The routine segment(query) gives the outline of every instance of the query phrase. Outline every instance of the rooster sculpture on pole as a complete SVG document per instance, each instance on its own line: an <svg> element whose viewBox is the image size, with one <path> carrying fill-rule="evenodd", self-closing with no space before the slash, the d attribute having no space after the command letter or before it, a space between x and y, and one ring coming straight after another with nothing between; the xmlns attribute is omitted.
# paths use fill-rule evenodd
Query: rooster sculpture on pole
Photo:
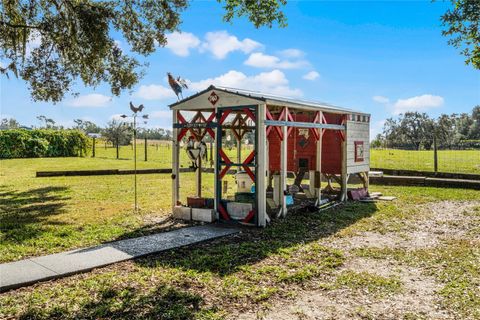
<svg viewBox="0 0 480 320"><path fill-rule="evenodd" d="M178 77L175 79L173 75L169 72L167 73L168 79L168 81L170 86L176 95L178 100L183 99L182 89L188 89L188 86L185 80L180 77Z"/></svg>

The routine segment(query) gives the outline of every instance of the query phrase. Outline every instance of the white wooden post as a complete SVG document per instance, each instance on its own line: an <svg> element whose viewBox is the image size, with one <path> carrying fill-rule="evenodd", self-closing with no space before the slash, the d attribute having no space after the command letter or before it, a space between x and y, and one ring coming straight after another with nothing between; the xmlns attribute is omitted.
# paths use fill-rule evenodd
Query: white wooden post
<svg viewBox="0 0 480 320"><path fill-rule="evenodd" d="M257 113L258 115L257 122L256 126L258 131L256 144L257 152L258 159L256 159L257 171L257 180L256 187L258 206L257 204L258 216L258 226L265 227L267 219L266 216L266 187L265 183L266 169L266 146L265 142L266 138L266 129L265 122L266 104L262 104L257 106L259 112Z"/></svg>
<svg viewBox="0 0 480 320"><path fill-rule="evenodd" d="M214 165L214 196L216 199L217 195L217 188L222 186L218 186L218 180L217 182L218 172L217 159L219 144L218 135L219 129L217 125L213 130L214 130L215 136L213 140L214 140L215 146L215 155L212 157ZM219 218L219 214L217 206L217 202L215 198L214 204L214 208L215 214L217 221ZM217 114L217 108L215 108L215 114Z"/></svg>
<svg viewBox="0 0 480 320"><path fill-rule="evenodd" d="M241 164L239 163L243 162L240 160L242 160L241 155L241 150L242 146L241 141L239 138L237 141L237 163ZM241 170L242 170L242 166L239 165L237 169L237 172Z"/></svg>
<svg viewBox="0 0 480 320"><path fill-rule="evenodd" d="M288 149L288 135L287 137L288 130L288 126L281 126L283 138L281 142L280 161L280 190L281 194L280 201L280 209L279 216L285 217L287 213L286 198L285 193L286 187L287 171L288 153L287 155ZM288 107L285 107L285 115L286 115L288 111ZM285 116L285 121L288 121L288 117Z"/></svg>
<svg viewBox="0 0 480 320"><path fill-rule="evenodd" d="M318 186L319 186L315 191L317 198L317 204L320 205L321 197L321 175L322 155L323 129L318 129L319 135L319 140L317 141L316 148L316 171L319 173L314 175L316 176L314 177L318 177L319 181L318 182ZM320 119L323 119L323 111L319 111Z"/></svg>
<svg viewBox="0 0 480 320"><path fill-rule="evenodd" d="M173 176L172 183L172 210L176 206L179 199L179 141L177 141L178 133L178 128L173 127L172 148L172 178ZM177 110L172 110L172 119L174 125L178 122Z"/></svg>
<svg viewBox="0 0 480 320"><path fill-rule="evenodd" d="M200 198L202 194L201 187L202 189L202 160L200 155L197 160L197 164L196 175L197 180L196 184L197 190L197 197L199 197Z"/></svg>
<svg viewBox="0 0 480 320"><path fill-rule="evenodd" d="M340 200L342 201L346 201L347 199L347 184L348 180L347 167L347 149L346 145L347 133L347 129L346 131L347 126L345 124L344 139L341 143L341 162L342 160L341 169L341 193Z"/></svg>

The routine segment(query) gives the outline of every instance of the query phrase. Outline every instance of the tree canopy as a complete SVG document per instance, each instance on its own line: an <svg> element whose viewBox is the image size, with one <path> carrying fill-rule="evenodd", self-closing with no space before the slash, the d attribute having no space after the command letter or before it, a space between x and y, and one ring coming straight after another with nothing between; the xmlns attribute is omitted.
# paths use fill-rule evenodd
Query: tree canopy
<svg viewBox="0 0 480 320"><path fill-rule="evenodd" d="M446 11L446 12L441 19L443 25L447 27L442 33L445 36L451 37L448 42L451 45L461 50L461 54L465 56L467 64L472 64L473 68L480 69L480 0L451 0L453 8Z"/></svg>
<svg viewBox="0 0 480 320"><path fill-rule="evenodd" d="M440 115L437 119L430 118L426 113L412 112L407 112L401 115L397 118L386 119L382 134L378 134L372 142L371 147L383 147L420 150L421 149L431 149L433 145L433 141L435 136L439 148L450 149L476 147L480 146L480 106L475 106L470 114L466 113L448 115L444 114Z"/></svg>
<svg viewBox="0 0 480 320"><path fill-rule="evenodd" d="M181 14L188 6L189 0L41 0L2 0L0 4L1 13L0 22L0 59L7 64L0 67L0 72L7 76L10 72L27 81L33 100L58 102L63 99L66 93L71 91L75 81L80 80L87 86L95 86L101 83L107 83L110 87L112 94L119 95L122 90L129 89L138 82L142 74L142 66L133 55L138 54L146 56L154 52L159 47L166 45L168 33L178 30L181 22ZM283 27L287 21L280 7L286 4L286 0L218 0L225 9L224 20L229 23L236 17L247 17L257 28L263 26L271 27L276 23ZM132 54L124 53L112 36L113 33L120 33L130 46Z"/></svg>

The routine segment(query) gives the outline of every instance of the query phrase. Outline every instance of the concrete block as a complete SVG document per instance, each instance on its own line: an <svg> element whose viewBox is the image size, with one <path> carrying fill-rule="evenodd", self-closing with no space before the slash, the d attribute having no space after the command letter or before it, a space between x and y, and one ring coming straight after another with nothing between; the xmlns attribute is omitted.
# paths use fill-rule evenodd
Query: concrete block
<svg viewBox="0 0 480 320"><path fill-rule="evenodd" d="M192 212L191 214L192 209L189 207L179 206L175 206L173 210L173 217L176 219L178 219L190 221L192 218Z"/></svg>
<svg viewBox="0 0 480 320"><path fill-rule="evenodd" d="M253 204L249 203L231 202L227 202L227 209L228 213L232 219L241 220L243 220L253 208Z"/></svg>
<svg viewBox="0 0 480 320"><path fill-rule="evenodd" d="M210 209L196 208L192 208L191 212L192 218L192 220L196 221L207 222L211 223L211 222L215 221L215 214L214 210Z"/></svg>

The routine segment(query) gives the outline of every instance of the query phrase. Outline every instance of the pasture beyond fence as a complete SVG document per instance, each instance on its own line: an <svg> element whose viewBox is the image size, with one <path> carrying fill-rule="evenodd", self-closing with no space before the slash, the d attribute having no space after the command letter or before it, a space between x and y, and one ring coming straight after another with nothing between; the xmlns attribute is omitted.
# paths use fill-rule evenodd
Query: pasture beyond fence
<svg viewBox="0 0 480 320"><path fill-rule="evenodd" d="M411 170L433 172L480 174L480 149L455 150L409 150L378 148L372 148L370 153L371 157L371 168L402 170ZM147 140L145 145L145 139L137 139L137 161L142 162L146 161L151 164L151 168L171 168L171 158L172 154L171 141ZM133 159L133 144L116 147L110 143L96 139L95 148L95 157L98 158L126 160ZM203 165L208 168L213 166L214 154L214 144L207 143L207 163ZM189 167L191 163L185 152L181 152L181 167ZM243 146L242 158L250 152L252 146ZM230 157L235 157L236 153L236 149L234 146L231 150L227 149ZM93 146L88 156L93 156Z"/></svg>
<svg viewBox="0 0 480 320"><path fill-rule="evenodd" d="M480 174L480 149L460 150L412 150L390 149L372 149L370 153L371 159L371 168L401 170L409 170L433 172L457 173Z"/></svg>

